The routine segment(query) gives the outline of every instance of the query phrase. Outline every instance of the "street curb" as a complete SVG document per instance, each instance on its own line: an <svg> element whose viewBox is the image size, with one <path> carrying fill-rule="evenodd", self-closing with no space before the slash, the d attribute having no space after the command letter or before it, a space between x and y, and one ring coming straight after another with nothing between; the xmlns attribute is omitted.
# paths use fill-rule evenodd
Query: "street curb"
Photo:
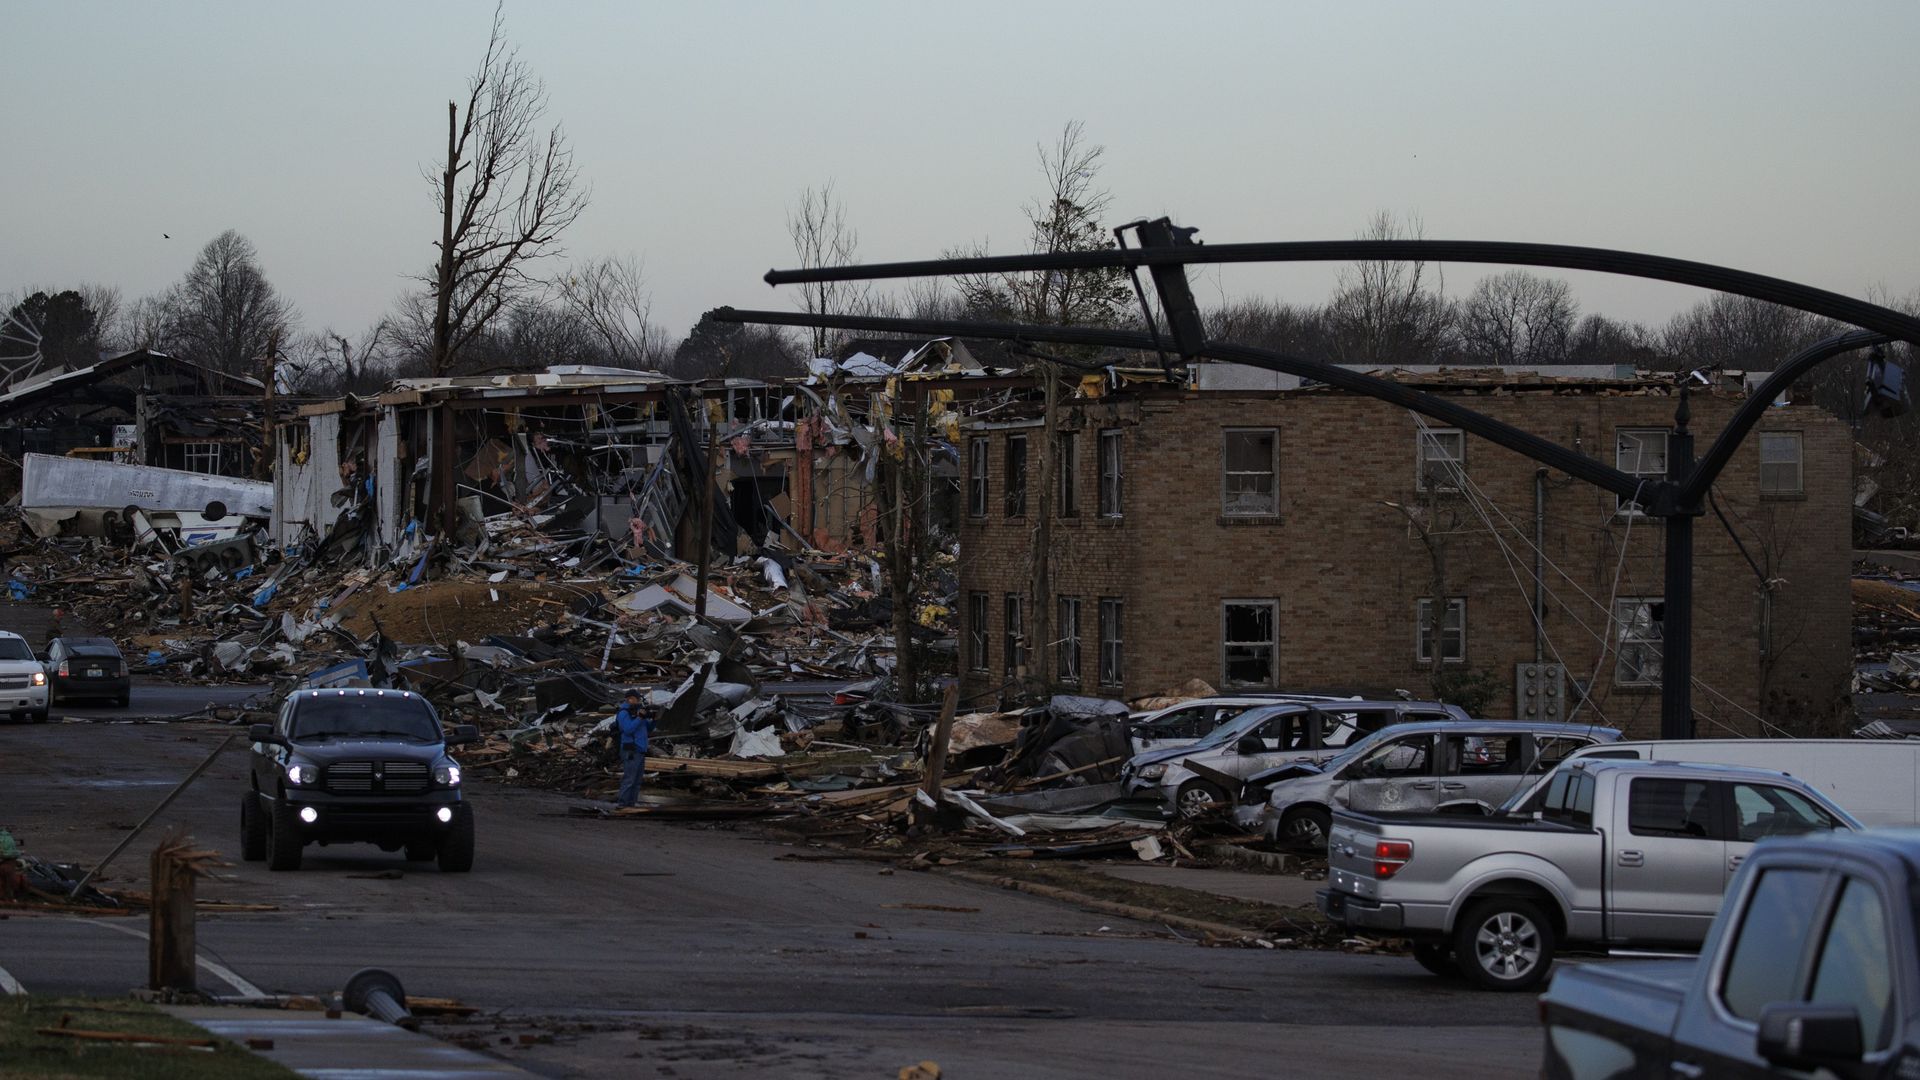
<svg viewBox="0 0 1920 1080"><path fill-rule="evenodd" d="M1149 908L1107 900L1056 886L1026 881L1015 878L956 869L944 869L937 871L970 882L1023 892L1133 920L1164 925L1247 943L1270 940L1271 935L1250 929L1170 914Z"/></svg>

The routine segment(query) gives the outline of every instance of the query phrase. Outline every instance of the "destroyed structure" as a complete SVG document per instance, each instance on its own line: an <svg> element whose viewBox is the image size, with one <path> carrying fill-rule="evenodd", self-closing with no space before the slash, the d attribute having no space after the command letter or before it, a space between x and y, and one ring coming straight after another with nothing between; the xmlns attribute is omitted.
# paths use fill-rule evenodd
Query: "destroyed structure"
<svg viewBox="0 0 1920 1080"><path fill-rule="evenodd" d="M1005 695L1025 687L1130 698L1195 676L1227 689L1433 694L1443 686L1484 697L1479 714L1551 721L1588 719L1646 737L1658 734L1663 528L1618 499L1501 448L1374 400L1231 365L1198 365L1193 390L1146 383L1064 402L1050 421L1036 402L971 422L966 431L959 625L966 695ZM1847 693L1852 439L1838 419L1809 405L1775 408L1715 486L1715 513L1698 527L1695 702L1702 736L1833 733ZM1663 476L1674 407L1673 381L1602 369L1569 375L1456 370L1394 376L1433 394L1472 396L1472 408L1637 474ZM1692 396L1697 427L1716 431L1744 395L1734 381ZM1034 551L1051 545L1046 639L1034 634ZM1051 520L1040 521L1039 477L1050 434L1056 450Z"/></svg>

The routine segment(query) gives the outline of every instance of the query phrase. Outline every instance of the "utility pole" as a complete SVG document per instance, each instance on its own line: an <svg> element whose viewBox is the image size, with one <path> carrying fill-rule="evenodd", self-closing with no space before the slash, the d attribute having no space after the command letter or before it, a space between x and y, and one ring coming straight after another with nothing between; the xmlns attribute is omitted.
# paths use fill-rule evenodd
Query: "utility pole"
<svg viewBox="0 0 1920 1080"><path fill-rule="evenodd" d="M1694 522L1703 512L1700 498L1683 496L1695 471L1688 387L1683 380L1673 429L1669 438L1666 479L1670 489L1684 493L1665 513L1664 591L1662 616L1661 733L1662 739L1689 739L1695 734L1691 700L1691 670Z"/></svg>
<svg viewBox="0 0 1920 1080"><path fill-rule="evenodd" d="M711 535L714 506L714 477L716 466L715 458L718 439L718 423L713 420L708 402L703 395L700 399L702 418L708 428L707 445L703 448L697 448L689 456L696 456L701 463L698 481L700 495L699 502L701 510L698 520L697 571L695 598L695 616L703 621L706 616L709 574L712 548Z"/></svg>
<svg viewBox="0 0 1920 1080"><path fill-rule="evenodd" d="M274 403L276 360L279 336L277 329L270 336L269 344L264 361L265 374L263 391L262 436L261 452L256 465L256 475L258 479L269 479L273 476L274 430Z"/></svg>

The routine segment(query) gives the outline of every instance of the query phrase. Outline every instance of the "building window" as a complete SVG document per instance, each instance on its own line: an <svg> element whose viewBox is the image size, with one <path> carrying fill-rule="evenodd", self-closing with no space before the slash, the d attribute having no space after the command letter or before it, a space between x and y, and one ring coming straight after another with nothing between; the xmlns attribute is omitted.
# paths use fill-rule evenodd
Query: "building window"
<svg viewBox="0 0 1920 1080"><path fill-rule="evenodd" d="M216 442L190 442L182 444L183 466L184 471L214 475L220 474L221 445Z"/></svg>
<svg viewBox="0 0 1920 1080"><path fill-rule="evenodd" d="M1231 687L1272 687L1277 680L1277 600L1229 600L1223 603L1223 677L1225 685Z"/></svg>
<svg viewBox="0 0 1920 1080"><path fill-rule="evenodd" d="M1108 686L1119 686L1124 684L1123 650L1124 602L1121 598L1101 598L1099 602L1099 632L1100 636L1099 683Z"/></svg>
<svg viewBox="0 0 1920 1080"><path fill-rule="evenodd" d="M1669 432L1665 429L1618 429L1616 433L1616 465L1619 470L1632 476L1643 478L1650 483L1657 482L1666 478ZM1616 496L1617 513L1629 515L1643 513L1643 507L1632 499Z"/></svg>
<svg viewBox="0 0 1920 1080"><path fill-rule="evenodd" d="M1459 491L1464 470L1464 433L1458 429L1436 428L1423 428L1416 434L1416 491Z"/></svg>
<svg viewBox="0 0 1920 1080"><path fill-rule="evenodd" d="M1058 600L1056 674L1059 682L1076 685L1080 683L1080 600L1076 597L1060 596Z"/></svg>
<svg viewBox="0 0 1920 1080"><path fill-rule="evenodd" d="M1021 599L1017 594L1007 593L1004 598L1003 652L1004 669L1007 674L1016 674L1025 666L1026 660L1021 613Z"/></svg>
<svg viewBox="0 0 1920 1080"><path fill-rule="evenodd" d="M969 486L968 507L969 516L979 518L986 517L988 510L988 440L984 438L974 438L969 441L969 459L968 482Z"/></svg>
<svg viewBox="0 0 1920 1080"><path fill-rule="evenodd" d="M1616 601L1614 615L1616 627L1616 684L1622 686L1658 686L1661 679L1663 601L1657 598L1624 598Z"/></svg>
<svg viewBox="0 0 1920 1080"><path fill-rule="evenodd" d="M1056 514L1065 518L1077 517L1077 436L1071 432L1058 434L1056 441L1058 484Z"/></svg>
<svg viewBox="0 0 1920 1080"><path fill-rule="evenodd" d="M1276 429L1229 429L1224 432L1222 514L1233 517L1256 517L1273 516L1278 513L1277 490L1277 455L1278 433Z"/></svg>
<svg viewBox="0 0 1920 1080"><path fill-rule="evenodd" d="M1444 622L1438 627L1442 663L1464 663L1466 656L1466 601L1464 597L1448 597L1445 603ZM1432 598L1422 598L1417 601L1417 633L1416 660L1422 664L1432 664L1435 632L1434 617L1434 602Z"/></svg>
<svg viewBox="0 0 1920 1080"><path fill-rule="evenodd" d="M1024 517L1026 510L1027 482L1027 437L1023 435L1011 435L1006 438L1005 455L1005 489L1004 504L1006 516L1010 518Z"/></svg>
<svg viewBox="0 0 1920 1080"><path fill-rule="evenodd" d="M1100 431L1098 445L1099 489L1098 514L1105 518L1118 518L1123 514L1123 469L1121 429Z"/></svg>
<svg viewBox="0 0 1920 1080"><path fill-rule="evenodd" d="M1760 491L1762 495L1799 495L1803 493L1802 454L1802 435L1797 432L1763 432L1760 436Z"/></svg>
<svg viewBox="0 0 1920 1080"><path fill-rule="evenodd" d="M967 623L969 656L967 661L971 670L986 671L989 667L988 595L984 592L971 592L968 596Z"/></svg>

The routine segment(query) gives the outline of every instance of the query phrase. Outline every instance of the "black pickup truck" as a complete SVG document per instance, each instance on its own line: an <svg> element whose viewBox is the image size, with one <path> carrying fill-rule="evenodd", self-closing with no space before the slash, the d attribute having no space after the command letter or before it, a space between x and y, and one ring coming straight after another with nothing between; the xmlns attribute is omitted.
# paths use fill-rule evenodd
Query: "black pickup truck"
<svg viewBox="0 0 1920 1080"><path fill-rule="evenodd" d="M251 725L250 789L243 797L241 824L243 857L250 861L266 860L271 870L298 870L306 844L369 842L417 861L436 860L442 872L469 872L474 858L475 821L470 806L462 798L460 766L447 754L447 746L477 740L477 728L462 724L447 738L433 705L415 693L383 689L351 688L295 691L283 701L275 723Z"/></svg>
<svg viewBox="0 0 1920 1080"><path fill-rule="evenodd" d="M1865 832L1765 841L1756 846L1732 883L1699 958L1562 967L1540 1000L1547 1041L1541 1076L1554 1078L1829 1076L1845 1078L1920 1077L1920 849L1920 832Z"/></svg>

